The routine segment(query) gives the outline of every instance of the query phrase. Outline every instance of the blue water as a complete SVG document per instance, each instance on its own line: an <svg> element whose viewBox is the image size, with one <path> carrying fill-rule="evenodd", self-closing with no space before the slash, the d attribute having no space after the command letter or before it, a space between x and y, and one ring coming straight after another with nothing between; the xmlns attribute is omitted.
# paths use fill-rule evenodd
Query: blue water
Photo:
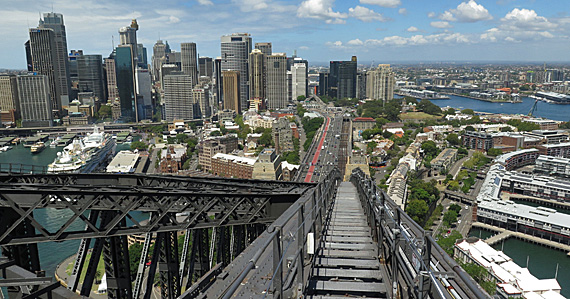
<svg viewBox="0 0 570 299"><path fill-rule="evenodd" d="M476 111L494 113L517 114L522 114L527 115L536 100L526 97L522 97L522 103L497 103L487 102L459 96L450 95L450 99L429 100L441 107L449 106L449 107L465 109L472 109ZM537 108L533 115L537 117L543 117L549 119L561 121L570 121L570 105L557 105L539 101L537 104Z"/></svg>

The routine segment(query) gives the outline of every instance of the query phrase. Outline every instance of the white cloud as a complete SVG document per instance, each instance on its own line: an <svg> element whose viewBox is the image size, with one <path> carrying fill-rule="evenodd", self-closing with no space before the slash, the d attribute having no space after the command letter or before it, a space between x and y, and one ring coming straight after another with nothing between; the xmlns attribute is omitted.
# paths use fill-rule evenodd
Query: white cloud
<svg viewBox="0 0 570 299"><path fill-rule="evenodd" d="M355 39L345 43L338 41L325 43L328 47L346 50L353 50L357 48L364 51L381 47L402 47L428 45L438 45L463 44L472 42L468 37L460 33L445 32L443 33L428 35L415 35L411 37L393 36L384 37L383 39L369 39L365 41L361 41L360 39Z"/></svg>
<svg viewBox="0 0 570 299"><path fill-rule="evenodd" d="M419 30L418 28L414 26L410 26L407 30L409 32L418 32Z"/></svg>
<svg viewBox="0 0 570 299"><path fill-rule="evenodd" d="M394 8L400 5L401 5L401 0L360 0L361 5L362 4L365 4L378 5L378 6Z"/></svg>
<svg viewBox="0 0 570 299"><path fill-rule="evenodd" d="M430 25L435 28L443 29L447 28L451 28L453 27L449 22L445 21L433 21L435 22L431 22Z"/></svg>
<svg viewBox="0 0 570 299"><path fill-rule="evenodd" d="M232 0L232 2L238 5L241 11L245 12L249 12L254 11L266 9L269 7L266 0Z"/></svg>
<svg viewBox="0 0 570 299"><path fill-rule="evenodd" d="M463 2L458 5L457 8L446 11L439 16L440 19L444 21L474 22L480 21L489 20L493 19L488 10L484 6L479 4L473 0L469 0L468 2Z"/></svg>
<svg viewBox="0 0 570 299"><path fill-rule="evenodd" d="M436 13L434 12L430 12L427 14L428 18L432 18L436 17Z"/></svg>
<svg viewBox="0 0 570 299"><path fill-rule="evenodd" d="M398 11L399 14L403 15L407 15L408 12L406 8L400 8Z"/></svg>
<svg viewBox="0 0 570 299"><path fill-rule="evenodd" d="M197 0L200 5L207 5L205 6L213 5L213 2L210 0Z"/></svg>
<svg viewBox="0 0 570 299"><path fill-rule="evenodd" d="M364 44L364 42L359 39L353 39L355 40L351 40L347 42L347 45L356 46L360 46Z"/></svg>
<svg viewBox="0 0 570 299"><path fill-rule="evenodd" d="M444 21L455 21L457 20L453 15L451 12L447 11L443 12L445 13L440 14L438 18Z"/></svg>
<svg viewBox="0 0 570 299"><path fill-rule="evenodd" d="M322 20L327 23L338 24L344 24L347 17L347 13L335 12L332 8L335 0L304 0L300 5L297 10L297 16L301 18L310 18Z"/></svg>
<svg viewBox="0 0 570 299"><path fill-rule="evenodd" d="M302 50L307 50L310 48L307 46L300 46L299 49Z"/></svg>
<svg viewBox="0 0 570 299"><path fill-rule="evenodd" d="M555 37L550 31L558 30L561 25L563 25L563 21L556 23L550 21L546 18L538 15L534 10L516 8L506 14L505 17L500 19L500 23L497 27L488 30L480 36L481 40L493 42L503 41L508 42L517 42L535 40L551 39Z"/></svg>
<svg viewBox="0 0 570 299"><path fill-rule="evenodd" d="M383 16L383 15L365 7L359 6L357 6L353 8L349 8L349 16L352 17L356 18L364 22L370 22L375 21L384 22L388 20Z"/></svg>
<svg viewBox="0 0 570 299"><path fill-rule="evenodd" d="M177 17L173 16L169 16L169 20L168 23L171 24L179 23L180 21L181 20Z"/></svg>

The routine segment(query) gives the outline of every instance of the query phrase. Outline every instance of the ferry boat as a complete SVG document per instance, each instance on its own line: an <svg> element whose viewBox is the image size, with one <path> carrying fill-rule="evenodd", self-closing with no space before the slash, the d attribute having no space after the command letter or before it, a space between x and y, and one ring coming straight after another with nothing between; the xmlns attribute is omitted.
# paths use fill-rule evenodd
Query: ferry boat
<svg viewBox="0 0 570 299"><path fill-rule="evenodd" d="M32 154L36 154L39 153L45 149L45 147L46 147L44 142L38 142L33 145L32 145L30 149Z"/></svg>
<svg viewBox="0 0 570 299"><path fill-rule="evenodd" d="M5 152L12 149L12 147L10 146L2 146L4 147L0 147L0 152Z"/></svg>
<svg viewBox="0 0 570 299"><path fill-rule="evenodd" d="M93 132L82 138L75 138L71 144L65 146L62 152L58 153L53 163L48 165L48 172L53 173L69 172L74 173L90 173L99 167L108 160L109 156L113 155L116 143L114 139L108 134L99 131L98 127L95 127Z"/></svg>

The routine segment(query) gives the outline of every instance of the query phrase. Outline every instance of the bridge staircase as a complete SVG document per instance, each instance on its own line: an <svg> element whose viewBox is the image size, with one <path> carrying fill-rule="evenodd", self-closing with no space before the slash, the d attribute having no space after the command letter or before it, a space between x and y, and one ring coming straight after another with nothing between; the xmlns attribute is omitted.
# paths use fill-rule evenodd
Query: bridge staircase
<svg viewBox="0 0 570 299"><path fill-rule="evenodd" d="M359 200L356 187L351 182L342 182L339 186L335 199L324 227L323 236L317 249L306 292L308 298L332 298L351 297L386 298L386 285L382 276L381 267L378 257L378 245L373 241L370 227L367 222L366 216Z"/></svg>

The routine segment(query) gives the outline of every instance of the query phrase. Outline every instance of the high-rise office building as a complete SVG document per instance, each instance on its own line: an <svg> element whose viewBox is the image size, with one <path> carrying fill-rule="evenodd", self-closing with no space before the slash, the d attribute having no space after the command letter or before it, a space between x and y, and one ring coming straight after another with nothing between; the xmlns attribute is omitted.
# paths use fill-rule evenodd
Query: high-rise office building
<svg viewBox="0 0 570 299"><path fill-rule="evenodd" d="M162 64L166 63L166 46L163 42L162 40L158 40L153 46L152 67L153 73L152 71L154 81L159 81L160 79L160 71Z"/></svg>
<svg viewBox="0 0 570 299"><path fill-rule="evenodd" d="M59 72L61 68L54 66L58 63L57 54L55 50L55 36L52 29L32 28L29 29L30 41L30 47L32 59L32 63L33 71L39 74L44 75L48 78L49 90L49 94L51 98L52 108L53 110L62 111L62 97L61 86L58 79L60 76Z"/></svg>
<svg viewBox="0 0 570 299"><path fill-rule="evenodd" d="M265 56L260 49L254 49L250 54L249 61L250 59L249 68L250 78L249 82L250 86L250 94L249 99L254 102L259 103L263 106L263 103L266 98L266 71L265 67L266 65ZM258 109L263 109L263 107L255 107Z"/></svg>
<svg viewBox="0 0 570 299"><path fill-rule="evenodd" d="M19 118L19 105L17 83L15 75L0 75L0 121L3 123L15 123L17 118Z"/></svg>
<svg viewBox="0 0 570 299"><path fill-rule="evenodd" d="M145 69L147 69L148 68L147 51L146 47L143 46L145 45L138 43L140 44L137 44L138 64L138 67Z"/></svg>
<svg viewBox="0 0 570 299"><path fill-rule="evenodd" d="M357 75L357 81L356 98L362 100L366 98L366 73L365 71L363 72L358 72Z"/></svg>
<svg viewBox="0 0 570 299"><path fill-rule="evenodd" d="M100 100L98 101L106 102L105 88L103 78L102 55L82 55L77 57L76 61L77 63L78 85L79 92L93 92L94 96Z"/></svg>
<svg viewBox="0 0 570 299"><path fill-rule="evenodd" d="M267 101L267 109L276 109L285 108L288 103L287 74L287 58L285 53L275 53L266 57L267 73L266 91Z"/></svg>
<svg viewBox="0 0 570 299"><path fill-rule="evenodd" d="M217 57L214 61L213 68L213 79L215 100L218 107L224 106L223 105L223 81L222 76L221 57Z"/></svg>
<svg viewBox="0 0 570 299"><path fill-rule="evenodd" d="M195 103L194 118L207 118L211 117L211 108L209 94L209 85L206 84L201 86L197 85L192 91L193 103Z"/></svg>
<svg viewBox="0 0 570 299"><path fill-rule="evenodd" d="M221 37L221 50L222 58L221 63L222 71L234 70L239 72L240 92L239 102L242 111L248 110L249 84L249 74L248 59L252 49L251 38L248 33L235 33L231 35L226 35Z"/></svg>
<svg viewBox="0 0 570 299"><path fill-rule="evenodd" d="M137 115L136 111L137 107L136 102L136 94L134 74L135 70L133 47L130 45L119 45L115 50L115 57L116 71L117 85L120 102L121 118L124 122L128 122L137 121Z"/></svg>
<svg viewBox="0 0 570 299"><path fill-rule="evenodd" d="M121 27L119 30L120 40L120 45L128 45L132 46L133 50L133 57L137 58L138 58L138 50L137 35L136 31L137 32L139 28L137 21L134 18L129 26L125 27ZM135 60L134 58L132 59Z"/></svg>
<svg viewBox="0 0 570 299"><path fill-rule="evenodd" d="M255 49L257 49L259 50L266 56L272 55L272 44L269 42L258 42L260 43L255 43Z"/></svg>
<svg viewBox="0 0 570 299"><path fill-rule="evenodd" d="M164 78L164 99L165 119L168 121L179 119L189 120L194 118L194 114L193 89L191 85L192 80L189 75L181 74L177 75L166 75Z"/></svg>
<svg viewBox="0 0 570 299"><path fill-rule="evenodd" d="M112 104L119 100L119 96L117 84L116 67L115 59L114 58L114 54L111 54L111 56L105 59L105 67L107 87L107 102ZM106 101L102 100L102 104Z"/></svg>
<svg viewBox="0 0 570 299"><path fill-rule="evenodd" d="M43 20L39 21L38 28L51 29L54 33L54 42L55 60L53 66L56 70L55 73L56 75L55 80L57 85L59 85L59 94L61 106L67 106L71 100L69 96L71 87L70 80L68 62L67 42L66 35L66 29L64 23L63 14L51 12L43 14ZM32 55L33 51L34 47L32 47ZM50 80L49 75L47 80Z"/></svg>
<svg viewBox="0 0 570 299"><path fill-rule="evenodd" d="M212 78L213 74L213 59L209 57L200 57L198 58L199 70L199 76L206 76Z"/></svg>
<svg viewBox="0 0 570 299"><path fill-rule="evenodd" d="M151 77L148 69L138 68L136 70L136 92L138 96L137 105L138 103L138 109L139 119L148 119L152 118L153 107L152 106L152 95L151 91L152 87Z"/></svg>
<svg viewBox="0 0 570 299"><path fill-rule="evenodd" d="M196 44L194 43L181 43L181 69L184 74L189 75L192 79L192 86L195 86L198 82L198 72Z"/></svg>
<svg viewBox="0 0 570 299"><path fill-rule="evenodd" d="M23 127L53 126L53 119L51 97L49 96L50 84L47 75L20 75L17 77L18 93L18 97Z"/></svg>
<svg viewBox="0 0 570 299"><path fill-rule="evenodd" d="M328 95L329 87L329 73L319 73L319 82L317 94L319 96L323 96Z"/></svg>
<svg viewBox="0 0 570 299"><path fill-rule="evenodd" d="M223 107L224 109L236 111L237 115L241 113L240 96L241 94L240 89L242 85L240 81L240 71L222 71L223 83L223 98L224 96Z"/></svg>
<svg viewBox="0 0 570 299"><path fill-rule="evenodd" d="M356 56L353 56L351 61L330 61L329 86L329 90L328 95L331 97L340 99L347 98L356 98L356 92L357 64L357 60Z"/></svg>
<svg viewBox="0 0 570 299"><path fill-rule="evenodd" d="M292 94L292 101L296 101L299 96L307 96L307 69L305 63L294 63L291 68L292 79L291 80L292 88L291 86Z"/></svg>
<svg viewBox="0 0 570 299"><path fill-rule="evenodd" d="M395 83L395 76L391 69L389 64L380 64L376 69L368 71L366 74L366 97L372 99L377 100L381 100L385 102L392 100L393 98Z"/></svg>

